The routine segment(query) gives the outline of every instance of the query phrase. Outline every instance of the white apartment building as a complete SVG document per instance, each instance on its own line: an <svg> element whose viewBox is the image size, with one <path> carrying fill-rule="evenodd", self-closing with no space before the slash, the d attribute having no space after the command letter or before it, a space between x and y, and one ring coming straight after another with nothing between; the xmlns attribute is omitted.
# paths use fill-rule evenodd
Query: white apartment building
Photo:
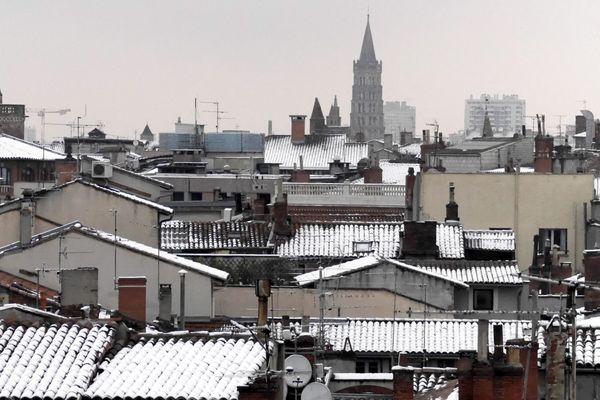
<svg viewBox="0 0 600 400"><path fill-rule="evenodd" d="M403 131L410 132L415 136L416 129L416 108L407 104L405 101L400 102L398 101L386 101L383 107L384 117L385 133L393 133L393 138L395 142L400 142L399 133Z"/></svg>
<svg viewBox="0 0 600 400"><path fill-rule="evenodd" d="M465 100L464 130L467 137L482 136L486 108L493 132L495 136L511 136L515 133L521 133L521 125L525 124L526 112L526 101L523 99L519 99L518 95L494 95L482 94L479 98L475 98L471 95L469 99Z"/></svg>

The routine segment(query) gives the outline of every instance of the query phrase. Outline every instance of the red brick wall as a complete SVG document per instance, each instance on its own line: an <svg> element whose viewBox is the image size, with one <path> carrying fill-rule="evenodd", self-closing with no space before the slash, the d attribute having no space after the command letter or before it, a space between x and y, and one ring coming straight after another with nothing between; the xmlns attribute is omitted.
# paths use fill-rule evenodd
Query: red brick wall
<svg viewBox="0 0 600 400"><path fill-rule="evenodd" d="M139 321L146 321L146 277L118 277L119 299L119 310L122 314Z"/></svg>
<svg viewBox="0 0 600 400"><path fill-rule="evenodd" d="M413 400L414 396L413 389L413 370L409 368L404 369L393 369L393 384L394 400Z"/></svg>
<svg viewBox="0 0 600 400"><path fill-rule="evenodd" d="M291 139L293 143L300 143L304 142L305 136L305 116L291 116Z"/></svg>

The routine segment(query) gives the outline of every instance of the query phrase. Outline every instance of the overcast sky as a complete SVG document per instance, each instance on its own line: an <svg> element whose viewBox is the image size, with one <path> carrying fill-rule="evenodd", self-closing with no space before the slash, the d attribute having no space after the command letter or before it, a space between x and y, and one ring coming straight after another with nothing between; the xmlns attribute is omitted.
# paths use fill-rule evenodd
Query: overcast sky
<svg viewBox="0 0 600 400"><path fill-rule="evenodd" d="M222 121L222 128L265 132L270 118L277 133L289 133L289 114L310 114L315 96L319 98L326 114L335 93L340 101L343 124L348 124L352 81L352 61L358 57L369 8L376 56L383 61L383 100L405 100L417 107L417 131L436 118L443 132L448 133L463 129L464 101L470 94L492 93L516 94L527 100L527 114L546 113L549 129L558 123L557 114L568 114L563 123L572 123L585 98L588 108L600 115L600 1L447 0L337 1L312 0L292 1L273 0L205 1L35 1L0 1L0 87L6 103L25 103L28 107L49 109L72 108L68 116L47 115L47 122L70 122L87 108L86 123L102 121L109 136L131 137L148 122L154 133L171 131L178 116L193 123L193 100L217 101L231 119ZM199 121L214 131L215 119L213 113L199 112ZM47 127L46 139L70 134L69 128ZM39 118L32 112L27 124L39 126ZM214 109L210 104L200 104L199 111Z"/></svg>

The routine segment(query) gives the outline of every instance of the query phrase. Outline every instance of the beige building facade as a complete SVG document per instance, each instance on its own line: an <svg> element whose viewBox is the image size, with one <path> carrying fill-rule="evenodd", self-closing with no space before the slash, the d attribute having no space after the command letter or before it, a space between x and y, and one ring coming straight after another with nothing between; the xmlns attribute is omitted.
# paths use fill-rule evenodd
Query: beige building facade
<svg viewBox="0 0 600 400"><path fill-rule="evenodd" d="M189 261L149 247L121 239L116 246L109 235L96 233L92 234L83 233L77 228L71 228L23 247L15 246L4 248L0 256L0 270L31 281L32 275L39 271L39 284L61 292L58 270L82 267L94 267L98 269L98 303L109 309L118 309L119 301L118 288L115 284L115 278L124 277L146 277L146 317L148 321L154 320L159 314L159 284L171 284L171 315L180 315L180 270L186 270L185 314L191 317L210 317L214 315L213 290L213 282L223 282L228 276L225 272L215 270L202 264Z"/></svg>
<svg viewBox="0 0 600 400"><path fill-rule="evenodd" d="M418 208L418 220L444 220L446 213L445 206L448 202L448 188L451 181L455 187L455 199L459 206L459 218L465 229L509 228L515 231L516 239L516 258L522 270L529 269L533 256L533 238L535 234L546 235L556 244L560 246L562 262L571 262L575 271L583 271L582 256L585 246L585 238L584 203L588 203L593 197L594 177L590 174L516 174L456 173L421 173L416 183L413 207Z"/></svg>

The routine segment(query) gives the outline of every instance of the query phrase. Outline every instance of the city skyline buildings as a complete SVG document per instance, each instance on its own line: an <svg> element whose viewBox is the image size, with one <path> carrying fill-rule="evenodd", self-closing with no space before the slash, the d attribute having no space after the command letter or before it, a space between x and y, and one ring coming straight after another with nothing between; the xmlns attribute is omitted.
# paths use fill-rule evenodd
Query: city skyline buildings
<svg viewBox="0 0 600 400"><path fill-rule="evenodd" d="M337 93L342 120L349 124L352 72L351 60L356 59L357 45L362 38L369 2L346 3L342 1L320 2L308 0L302 9L274 1L254 2L177 2L168 5L138 1L89 3L62 0L48 4L36 1L3 3L0 23L10 34L0 38L0 48L11 57L0 66L0 86L6 102L24 104L33 108L72 108L70 115L48 117L48 122L70 122L87 111L88 124L102 120L109 135L133 138L135 129L140 133L147 121L155 132L168 130L178 115L188 122L194 120L193 99L217 101L231 119L222 121L223 128L266 132L267 121L272 119L275 133L289 132L288 114L309 112L313 98L329 99ZM417 132L435 119L445 134L464 129L464 100L472 93L516 93L527 100L529 113L546 113L549 127L556 125L553 115L577 115L584 99L591 110L600 105L600 95L596 95L600 80L594 70L595 54L588 63L577 63L566 55L591 51L600 36L600 29L592 18L600 12L600 3L583 2L576 7L556 1L506 2L494 6L474 1L446 2L436 1L412 3L384 1L369 5L371 22L375 28L378 57L385 61L384 100L403 99L418 108ZM214 125L213 106L199 107L199 123ZM69 135L68 128L48 127L46 137ZM553 24L532 24L531 15L542 21L561 20L561 28ZM498 35L487 27L503 26L506 34ZM39 128L39 119L31 115L26 122ZM544 69L530 60L546 60ZM122 12L113 12L118 5Z"/></svg>

